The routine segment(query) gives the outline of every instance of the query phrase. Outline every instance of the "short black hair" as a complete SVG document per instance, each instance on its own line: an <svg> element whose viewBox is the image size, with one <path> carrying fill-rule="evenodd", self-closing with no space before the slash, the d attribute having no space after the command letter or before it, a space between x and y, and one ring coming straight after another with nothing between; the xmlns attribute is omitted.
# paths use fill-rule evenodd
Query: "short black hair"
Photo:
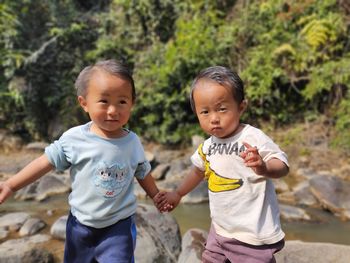
<svg viewBox="0 0 350 263"><path fill-rule="evenodd" d="M134 102L136 98L136 94L134 81L130 70L127 65L122 62L112 59L105 60L99 61L92 65L85 67L80 73L75 82L75 87L77 91L78 96L87 96L87 89L91 78L93 74L96 70L102 70L110 74L121 78L126 80L130 82L132 89L132 98Z"/></svg>
<svg viewBox="0 0 350 263"><path fill-rule="evenodd" d="M235 100L239 105L243 101L245 96L244 93L244 86L243 82L237 73L224 66L211 66L200 71L194 80L191 85L190 96L191 109L195 112L195 105L193 97L193 93L197 83L201 80L206 79L214 81L221 85L226 87L230 89Z"/></svg>

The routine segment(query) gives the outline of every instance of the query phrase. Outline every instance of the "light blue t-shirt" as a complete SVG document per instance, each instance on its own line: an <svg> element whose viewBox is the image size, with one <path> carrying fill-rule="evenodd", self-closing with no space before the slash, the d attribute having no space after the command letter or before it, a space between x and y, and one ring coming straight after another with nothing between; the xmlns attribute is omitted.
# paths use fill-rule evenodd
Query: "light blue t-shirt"
<svg viewBox="0 0 350 263"><path fill-rule="evenodd" d="M71 186L72 190L69 196L69 204L71 208L71 213L78 219L80 223L97 228L102 228L113 224L134 214L137 206L136 199L134 192L134 176L142 180L151 170L150 164L146 159L142 145L137 135L131 131L125 136L121 138L111 139L102 138L95 134L90 132L91 121L89 123L69 129L62 136L47 147L46 146L45 152L51 164L58 170L64 170L70 168Z"/></svg>

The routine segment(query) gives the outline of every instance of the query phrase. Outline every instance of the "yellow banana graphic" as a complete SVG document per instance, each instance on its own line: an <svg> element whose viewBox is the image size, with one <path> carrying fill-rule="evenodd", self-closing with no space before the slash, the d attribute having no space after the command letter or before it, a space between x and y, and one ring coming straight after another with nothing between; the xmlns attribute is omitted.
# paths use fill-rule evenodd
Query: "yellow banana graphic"
<svg viewBox="0 0 350 263"><path fill-rule="evenodd" d="M203 144L201 144L198 148L198 152L204 162L205 168L205 178L208 179L208 187L210 191L215 192L219 192L235 190L243 185L243 183L242 179L236 179L226 178L219 175L213 170L211 169L209 161L208 162L205 155L203 152L202 147L203 149Z"/></svg>

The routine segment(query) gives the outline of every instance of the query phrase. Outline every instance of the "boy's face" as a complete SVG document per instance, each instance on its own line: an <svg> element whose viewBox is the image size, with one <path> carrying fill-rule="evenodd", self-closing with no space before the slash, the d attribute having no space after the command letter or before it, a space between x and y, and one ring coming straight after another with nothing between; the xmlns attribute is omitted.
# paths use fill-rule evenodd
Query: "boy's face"
<svg viewBox="0 0 350 263"><path fill-rule="evenodd" d="M239 104L234 100L231 90L211 80L206 79L204 80L200 80L196 85L193 92L193 101L194 99L196 113L201 127L206 133L221 138L226 138L231 136L238 132L239 128L241 114L243 113L246 107L246 102L244 101Z"/></svg>
<svg viewBox="0 0 350 263"><path fill-rule="evenodd" d="M86 97L78 96L79 102L84 111L88 113L92 122L91 131L103 137L110 138L116 138L124 136L125 132L122 128L128 121L131 114L133 104L132 93L132 89L131 85L128 81L103 71L97 70L92 76L88 85Z"/></svg>

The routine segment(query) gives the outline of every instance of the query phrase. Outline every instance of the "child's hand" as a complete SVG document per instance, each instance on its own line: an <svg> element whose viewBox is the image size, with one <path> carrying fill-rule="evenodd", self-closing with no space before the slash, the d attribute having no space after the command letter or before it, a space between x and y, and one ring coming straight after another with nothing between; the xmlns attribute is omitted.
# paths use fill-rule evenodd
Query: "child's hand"
<svg viewBox="0 0 350 263"><path fill-rule="evenodd" d="M9 185L5 182L0 182L0 204L2 204L13 192Z"/></svg>
<svg viewBox="0 0 350 263"><path fill-rule="evenodd" d="M252 168L255 173L259 175L264 175L267 171L266 163L263 160L259 153L257 148L252 146L245 142L243 142L243 143L246 148L247 149L243 152L241 152L240 156L242 157L246 166Z"/></svg>
<svg viewBox="0 0 350 263"><path fill-rule="evenodd" d="M167 192L160 191L155 195L153 199L154 203L157 208L161 213L165 212L169 212L169 211L173 210L174 207L170 204L167 201L165 197L166 193Z"/></svg>
<svg viewBox="0 0 350 263"><path fill-rule="evenodd" d="M178 204L181 199L181 197L177 192L173 191L174 192L160 192L156 195L155 199L156 198L155 202L157 207L159 211L164 212L169 212L173 210Z"/></svg>

